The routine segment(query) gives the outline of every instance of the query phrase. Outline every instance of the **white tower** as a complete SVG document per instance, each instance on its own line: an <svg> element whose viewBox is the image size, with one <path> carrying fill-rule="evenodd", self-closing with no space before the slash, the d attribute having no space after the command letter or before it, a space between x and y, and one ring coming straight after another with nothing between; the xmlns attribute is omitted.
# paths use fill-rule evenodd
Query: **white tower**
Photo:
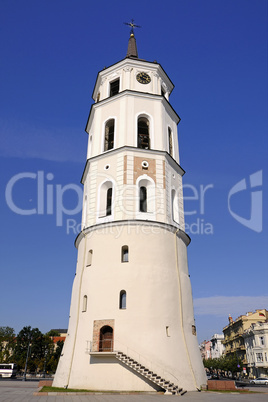
<svg viewBox="0 0 268 402"><path fill-rule="evenodd" d="M160 64L139 59L133 31L129 39L127 57L98 73L93 95L94 103L91 108L86 128L89 138L86 164L82 178L84 189L84 200L82 219L82 231L75 240L78 253L76 273L73 285L68 333L52 386L98 390L149 391L164 389L168 392L178 393L182 390L195 390L207 382L198 346L193 311L192 295L187 263L187 249L190 239L184 231L184 219L182 185L183 170L179 163L177 127L180 119L168 101L174 86Z"/></svg>

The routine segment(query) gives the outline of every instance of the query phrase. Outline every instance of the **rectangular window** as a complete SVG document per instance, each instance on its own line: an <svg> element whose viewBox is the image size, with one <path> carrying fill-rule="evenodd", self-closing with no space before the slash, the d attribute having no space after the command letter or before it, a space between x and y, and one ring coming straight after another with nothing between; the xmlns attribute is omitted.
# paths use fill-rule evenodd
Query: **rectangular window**
<svg viewBox="0 0 268 402"><path fill-rule="evenodd" d="M120 297L119 308L122 309L126 309L126 291L122 290L120 293Z"/></svg>
<svg viewBox="0 0 268 402"><path fill-rule="evenodd" d="M265 346L265 343L264 336L260 336L259 338L261 347L262 346Z"/></svg>
<svg viewBox="0 0 268 402"><path fill-rule="evenodd" d="M85 294L83 298L83 303L82 312L86 312L87 310L87 297Z"/></svg>
<svg viewBox="0 0 268 402"><path fill-rule="evenodd" d="M106 124L105 129L105 138L104 151L106 151L114 148L114 119L110 119Z"/></svg>
<svg viewBox="0 0 268 402"><path fill-rule="evenodd" d="M93 250L89 250L88 253L87 257L87 261L86 266L91 266L92 264L92 260Z"/></svg>
<svg viewBox="0 0 268 402"><path fill-rule="evenodd" d="M170 128L168 128L168 133L169 149L169 153L173 158L173 146L172 137L172 133Z"/></svg>
<svg viewBox="0 0 268 402"><path fill-rule="evenodd" d="M150 147L150 141L149 126L149 122L147 118L143 117L142 117L138 119L138 148L145 149L149 149Z"/></svg>
<svg viewBox="0 0 268 402"><path fill-rule="evenodd" d="M107 191L106 209L106 216L107 216L111 215L112 211L112 188L109 188Z"/></svg>
<svg viewBox="0 0 268 402"><path fill-rule="evenodd" d="M259 362L263 362L263 354L261 353L256 353L256 361Z"/></svg>
<svg viewBox="0 0 268 402"><path fill-rule="evenodd" d="M110 97L115 95L119 93L119 88L120 80L118 79L110 83Z"/></svg>
<svg viewBox="0 0 268 402"><path fill-rule="evenodd" d="M145 186L141 186L140 189L140 206L139 208L140 212L147 212L147 188Z"/></svg>
<svg viewBox="0 0 268 402"><path fill-rule="evenodd" d="M128 262L128 246L123 246L122 249L121 262Z"/></svg>

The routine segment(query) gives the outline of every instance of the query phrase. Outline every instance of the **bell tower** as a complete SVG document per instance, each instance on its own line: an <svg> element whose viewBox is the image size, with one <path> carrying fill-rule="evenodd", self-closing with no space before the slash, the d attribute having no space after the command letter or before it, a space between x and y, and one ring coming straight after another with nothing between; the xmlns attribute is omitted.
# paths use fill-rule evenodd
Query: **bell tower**
<svg viewBox="0 0 268 402"><path fill-rule="evenodd" d="M132 30L129 40L126 58L98 73L93 93L93 101L86 127L88 138L87 160L82 177L84 192L81 233L77 237L75 242L78 252L76 272L72 292L68 333L52 386L96 390L131 391L157 391L161 389L174 394L197 389L207 382L198 346L193 311L192 294L187 262L187 249L190 239L185 232L182 185L183 169L180 165L177 126L180 119L168 101L174 85L160 64L138 58L136 40Z"/></svg>

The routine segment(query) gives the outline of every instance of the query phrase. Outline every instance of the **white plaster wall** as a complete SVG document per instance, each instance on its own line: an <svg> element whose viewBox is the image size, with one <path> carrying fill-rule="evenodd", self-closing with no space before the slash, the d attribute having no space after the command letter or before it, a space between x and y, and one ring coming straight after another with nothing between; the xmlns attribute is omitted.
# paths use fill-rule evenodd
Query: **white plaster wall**
<svg viewBox="0 0 268 402"><path fill-rule="evenodd" d="M103 153L104 143L104 133L105 123L110 119L115 119L115 127L114 148L118 148L125 145L137 147L137 120L140 114L148 117L150 124L150 147L151 149L168 151L168 126L172 128L173 138L174 159L179 163L179 157L177 131L176 116L161 98L142 94L125 93L108 99L103 103L95 104L94 119L88 129L89 134L92 139L92 143L88 150L87 158Z"/></svg>
<svg viewBox="0 0 268 402"><path fill-rule="evenodd" d="M169 95L173 89L173 85L169 78L159 64L155 63L150 63L146 61L130 59L125 59L99 72L94 91L93 98L97 101L97 94L100 93L100 101L106 98L109 96L110 82L117 78L120 78L120 92L129 89L136 91L138 91L160 95L161 93L161 86L165 88L167 100ZM148 84L141 84L136 80L136 75L141 72L146 72L151 78L151 82Z"/></svg>
<svg viewBox="0 0 268 402"><path fill-rule="evenodd" d="M116 350L126 351L135 358L139 355L143 362L165 371L166 377L174 382L174 375L178 380L178 384L185 389L192 390L206 382L196 337L192 333L192 325L194 325L191 288L188 275L186 249L184 242L172 233L156 227L135 225L105 228L104 232L98 231L92 232L88 238L86 248L93 250L92 266L83 268L83 253L79 251L80 260L75 280L82 284L80 291L78 286L74 286L72 302L76 311L80 299L80 306L77 311L78 316L71 321L62 361L70 360L70 351L73 347L75 326L78 322L70 381L69 386L98 389L117 389L119 370L111 370L107 361L107 375L102 376L96 375L102 364L92 364L87 351L88 341L92 340L93 320L115 319L114 337ZM129 372L121 377L123 389L144 390L139 381L131 379ZM127 293L127 310L119 310L119 293L123 288ZM121 263L121 248L124 244L129 246L129 263ZM55 377L54 385L63 386L62 379L69 376L60 374L60 368ZM88 295L88 312L82 312L82 295ZM85 239L79 244L79 249L85 247ZM169 329L169 337L166 332L167 325ZM176 248L178 255L178 267L177 265ZM104 374L106 369L104 364Z"/></svg>
<svg viewBox="0 0 268 402"><path fill-rule="evenodd" d="M147 115L150 122L151 150L168 151L168 126L172 128L173 136L174 160L179 163L177 128L178 117L164 99L160 98L161 84L165 83L169 92L174 88L171 82L158 64L151 64L130 59L120 62L99 74L94 93L95 100L99 91L101 101L93 106L87 127L87 131L92 139L88 152L89 164L85 175L86 211L83 216L83 222L87 228L78 243L78 260L72 295L68 333L53 384L54 386L100 390L129 390L144 391L156 388L116 361L114 357L97 357L89 354L89 345L92 340L94 320L114 320L114 348L126 353L156 372L187 390L193 390L207 382L200 355L196 336L191 332L194 322L191 285L189 280L186 247L187 237L178 230L184 227L184 220L180 169L168 156L148 150L125 150L117 152L116 148L124 146L137 147L137 119L139 115ZM143 224L129 221L136 217L137 203L135 199L136 191L133 172L135 156L156 159L156 212L154 216L155 224L149 224L145 219ZM99 190L102 183L109 178L114 184L112 216L99 218ZM105 122L111 118L115 119L115 151L103 152ZM170 201L172 188L178 189L180 197L180 226L172 222ZM109 82L120 76L120 92L129 89L142 92L125 92L109 99ZM152 79L150 84L142 85L137 82L136 73L147 70ZM127 293L127 306L125 310L119 309L119 293L124 289ZM124 244L129 246L129 263L121 263L121 248ZM93 250L92 266L86 266L87 250ZM167 230L156 222L173 225L173 232ZM82 300L87 295L87 311L82 312ZM125 173L124 156L129 156ZM115 221L127 221L125 226ZM162 167L165 161L165 175Z"/></svg>
<svg viewBox="0 0 268 402"><path fill-rule="evenodd" d="M138 149L135 151L125 151L118 153L111 152L105 154L91 162L88 169L85 180L85 185L87 189L86 215L83 210L83 222L85 227L99 223L108 222L113 220L132 219L137 217L138 200L137 199L138 195L133 173L135 156L140 157L145 160L152 158L152 152L143 150L142 152ZM151 217L147 214L139 214L139 219L150 219L171 224L184 229L184 218L182 188L182 179L178 171L167 162L165 155L155 154L154 159L156 163L155 186L155 211ZM113 212L111 216L105 217L101 217L98 211L100 210L100 185L106 181L111 181L114 183L113 200ZM174 187L178 195L179 221L179 225L172 220L171 205L171 191ZM125 173L124 159L125 155L128 159ZM126 173L127 184L124 184L124 174ZM165 175L163 168L165 162ZM105 169L107 165L110 169Z"/></svg>

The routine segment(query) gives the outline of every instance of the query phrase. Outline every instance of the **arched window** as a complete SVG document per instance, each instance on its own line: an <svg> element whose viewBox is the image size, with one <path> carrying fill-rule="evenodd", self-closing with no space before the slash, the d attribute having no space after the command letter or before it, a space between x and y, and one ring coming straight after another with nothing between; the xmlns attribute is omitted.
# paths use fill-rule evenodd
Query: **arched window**
<svg viewBox="0 0 268 402"><path fill-rule="evenodd" d="M104 151L106 151L114 148L114 129L115 123L114 119L111 119L107 121L105 127L105 136L104 147Z"/></svg>
<svg viewBox="0 0 268 402"><path fill-rule="evenodd" d="M121 258L121 262L128 262L129 260L129 250L127 245L126 245L122 247Z"/></svg>
<svg viewBox="0 0 268 402"><path fill-rule="evenodd" d="M112 207L112 188L109 188L107 191L106 208L106 216L107 216L111 215Z"/></svg>
<svg viewBox="0 0 268 402"><path fill-rule="evenodd" d="M85 294L83 298L83 303L82 312L86 312L87 310L87 297Z"/></svg>
<svg viewBox="0 0 268 402"><path fill-rule="evenodd" d="M119 304L119 308L122 309L126 309L126 292L125 290L121 290L120 293Z"/></svg>
<svg viewBox="0 0 268 402"><path fill-rule="evenodd" d="M172 220L177 223L179 224L179 211L178 198L175 189L172 189L171 194L171 208Z"/></svg>
<svg viewBox="0 0 268 402"><path fill-rule="evenodd" d="M146 149L150 149L150 140L149 125L149 121L148 119L144 117L140 117L139 119L138 117L138 148Z"/></svg>
<svg viewBox="0 0 268 402"><path fill-rule="evenodd" d="M102 352L113 351L113 328L107 325L105 326L104 326L100 329L99 346L99 351Z"/></svg>
<svg viewBox="0 0 268 402"><path fill-rule="evenodd" d="M168 129L168 139L169 149L169 153L173 158L173 145L172 132L169 126Z"/></svg>
<svg viewBox="0 0 268 402"><path fill-rule="evenodd" d="M87 261L86 266L91 266L92 264L92 260L93 250L89 250L88 253L87 257Z"/></svg>
<svg viewBox="0 0 268 402"><path fill-rule="evenodd" d="M154 180L146 174L138 177L136 184L137 184L137 197L136 210L137 212L136 217L139 219L147 219L149 218L153 219L155 215L156 192Z"/></svg>
<svg viewBox="0 0 268 402"><path fill-rule="evenodd" d="M140 188L140 192L139 199L140 204L139 208L140 212L147 212L147 188L145 186L141 186Z"/></svg>
<svg viewBox="0 0 268 402"><path fill-rule="evenodd" d="M98 214L100 218L101 218L112 215L113 205L113 183L110 181L106 181L101 185L99 193L99 212Z"/></svg>

